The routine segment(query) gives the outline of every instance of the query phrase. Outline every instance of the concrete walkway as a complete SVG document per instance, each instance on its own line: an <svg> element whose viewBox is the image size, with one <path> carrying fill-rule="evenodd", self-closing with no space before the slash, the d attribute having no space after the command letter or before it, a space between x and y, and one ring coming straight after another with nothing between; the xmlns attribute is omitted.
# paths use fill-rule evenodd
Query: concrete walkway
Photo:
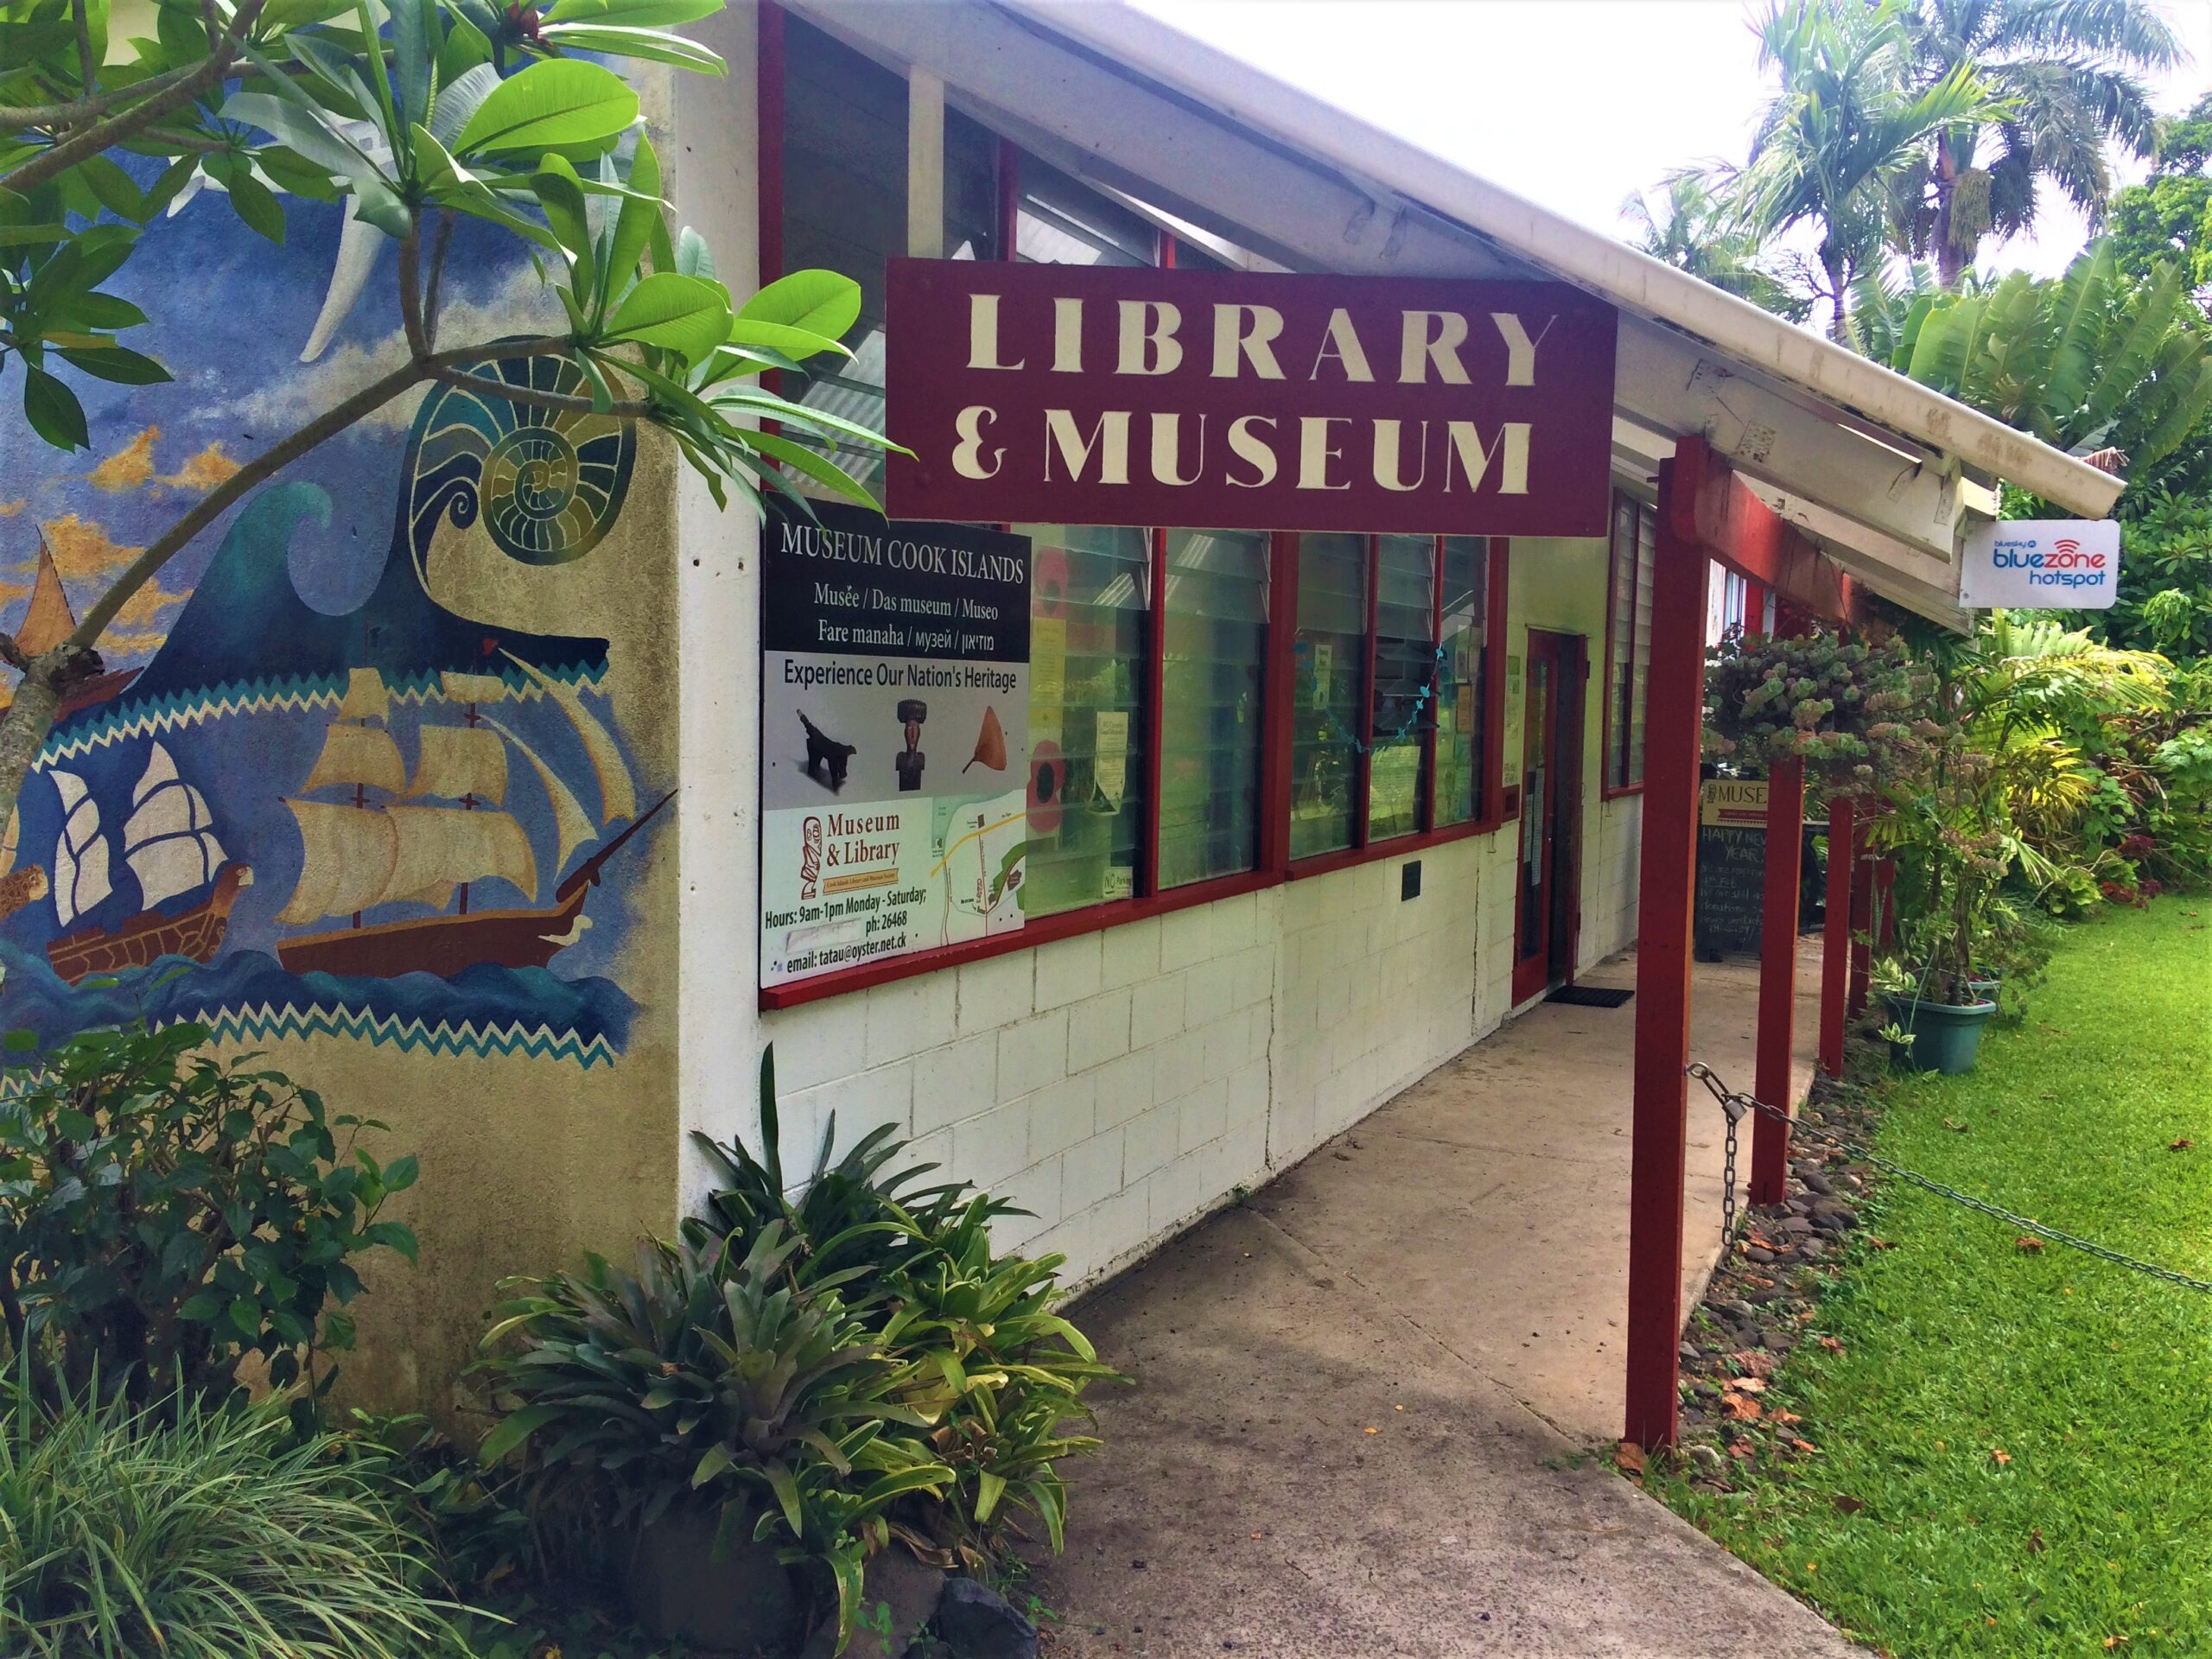
<svg viewBox="0 0 2212 1659"><path fill-rule="evenodd" d="M1097 1390L1103 1452L1077 1469L1067 1554L1042 1570L1039 1592L1064 1615L1054 1651L1063 1656L1195 1656L1238 1649L1282 1659L1477 1654L1785 1659L1855 1652L1824 1622L1584 1454L1619 1433L1633 1004L1616 1011L1543 1005L1416 1085L1237 1209L1224 1211L1086 1300L1077 1317L1134 1388ZM1693 1052L1748 1088L1756 970L1737 963L1699 969ZM1692 1107L1691 1283L1700 1284L1718 1242L1720 1114L1700 1098ZM1584 982L1632 984L1633 963L1623 957ZM1801 1001L1798 1033L1809 1052L1814 1008Z"/></svg>

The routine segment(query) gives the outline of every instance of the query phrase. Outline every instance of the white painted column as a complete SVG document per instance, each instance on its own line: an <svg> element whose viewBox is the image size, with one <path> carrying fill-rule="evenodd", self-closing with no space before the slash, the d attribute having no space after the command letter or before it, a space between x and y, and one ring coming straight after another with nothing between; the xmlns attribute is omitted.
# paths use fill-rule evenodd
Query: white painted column
<svg viewBox="0 0 2212 1659"><path fill-rule="evenodd" d="M680 1192L671 1196L688 1212L705 1187L705 1172L691 1147L688 1132L700 1128L718 1140L757 1130L755 1071L762 1043L755 986L758 982L759 530L755 513L740 499L722 512L688 465L679 470L676 553L679 562L677 633L681 760L677 805L682 899L679 934ZM664 156L677 222L697 229L714 254L717 272L740 302L758 287L760 188L755 7L741 3L700 23L696 36L728 60L727 78L677 74L674 141Z"/></svg>
<svg viewBox="0 0 2212 1659"><path fill-rule="evenodd" d="M908 197L907 253L911 257L939 258L944 257L944 82L936 75L916 67L908 74Z"/></svg>

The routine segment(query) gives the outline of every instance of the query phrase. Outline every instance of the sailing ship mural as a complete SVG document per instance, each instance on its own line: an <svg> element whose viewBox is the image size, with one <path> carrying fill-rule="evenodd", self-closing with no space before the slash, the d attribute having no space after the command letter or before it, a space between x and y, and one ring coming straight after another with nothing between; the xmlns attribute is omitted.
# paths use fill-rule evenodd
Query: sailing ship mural
<svg viewBox="0 0 2212 1659"><path fill-rule="evenodd" d="M389 977L417 970L450 976L479 963L540 969L594 924L582 909L603 867L642 826L628 770L607 731L567 687L543 681L596 772L601 810L594 819L553 766L511 730L480 712L482 703L511 695L501 678L448 673L441 682L447 700L465 706L461 722L425 721L417 728L418 756L411 779L387 726L390 696L376 670L357 670L301 793L284 799L298 823L305 850L302 877L277 922L319 929L278 938L277 957L289 972ZM550 805L557 838L556 866L618 822L630 824L556 885L549 905L470 910L470 886L493 878L535 899L540 886L533 844L518 820L505 809L510 749L531 765ZM397 920L364 926L364 914L385 906L415 912ZM349 925L320 925L350 915Z"/></svg>
<svg viewBox="0 0 2212 1659"><path fill-rule="evenodd" d="M434 596L433 559L480 537L518 566L545 568L585 557L620 514L634 460L634 435L609 417L513 402L472 386L439 388L410 423L380 569L360 573L351 607L308 602L296 581L301 534L356 547L324 483L301 478L265 486L241 508L150 662L97 677L67 706L25 788L0 864L0 1029L29 1029L41 1046L116 1020L201 1020L226 1041L327 1033L442 1052L524 1053L597 1065L622 1052L636 1008L613 970L632 927L632 893L673 791L645 791L607 690L608 641L514 626L529 582L496 584L508 598L465 615ZM45 552L19 634L60 639L75 625L52 557ZM473 366L482 381L574 391L576 372L556 363L491 359Z"/></svg>
<svg viewBox="0 0 2212 1659"><path fill-rule="evenodd" d="M181 779L167 747L156 741L149 747L146 768L133 791L122 841L122 861L137 887L140 907L111 928L93 925L50 940L45 950L56 976L74 986L90 976L145 968L168 956L205 963L220 949L238 893L252 880L250 868L226 856L215 836L205 796ZM54 849L53 887L56 920L64 927L99 907L113 890L108 834L103 825L97 798L81 776L56 768L50 772L63 806L62 827Z"/></svg>

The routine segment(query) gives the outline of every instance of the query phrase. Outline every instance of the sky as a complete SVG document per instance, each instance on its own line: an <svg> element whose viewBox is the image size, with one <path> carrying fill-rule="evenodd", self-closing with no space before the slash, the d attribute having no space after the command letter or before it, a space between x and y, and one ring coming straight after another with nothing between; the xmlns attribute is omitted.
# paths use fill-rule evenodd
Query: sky
<svg viewBox="0 0 2212 1659"><path fill-rule="evenodd" d="M1133 0L1143 9L1290 82L1596 230L1622 236L1622 201L1680 163L1744 156L1758 108L1771 88L1758 71L1751 7L1741 0ZM2154 83L2154 100L2163 112L2183 109L2212 84L2212 0L2173 0L2163 8L2190 49L2191 62ZM2063 202L2047 207L2035 234L1985 251L1985 263L2054 275L2076 253L2087 234L2082 217Z"/></svg>

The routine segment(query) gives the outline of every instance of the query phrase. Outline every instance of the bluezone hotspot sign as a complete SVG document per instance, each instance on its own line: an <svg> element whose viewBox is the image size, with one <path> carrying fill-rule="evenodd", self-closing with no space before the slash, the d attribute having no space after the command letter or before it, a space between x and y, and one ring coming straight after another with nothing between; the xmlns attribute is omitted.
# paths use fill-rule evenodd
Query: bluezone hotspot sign
<svg viewBox="0 0 2212 1659"><path fill-rule="evenodd" d="M1968 608L2102 609L2115 603L2120 555L2120 525L2108 520L2014 520L1985 524L1967 537L1961 575L1961 604Z"/></svg>
<svg viewBox="0 0 2212 1659"><path fill-rule="evenodd" d="M762 700L761 983L766 987L1018 929L1027 802L1030 553L1028 539L975 526L893 521L854 508L817 503L814 516L782 501L771 504L764 535Z"/></svg>

